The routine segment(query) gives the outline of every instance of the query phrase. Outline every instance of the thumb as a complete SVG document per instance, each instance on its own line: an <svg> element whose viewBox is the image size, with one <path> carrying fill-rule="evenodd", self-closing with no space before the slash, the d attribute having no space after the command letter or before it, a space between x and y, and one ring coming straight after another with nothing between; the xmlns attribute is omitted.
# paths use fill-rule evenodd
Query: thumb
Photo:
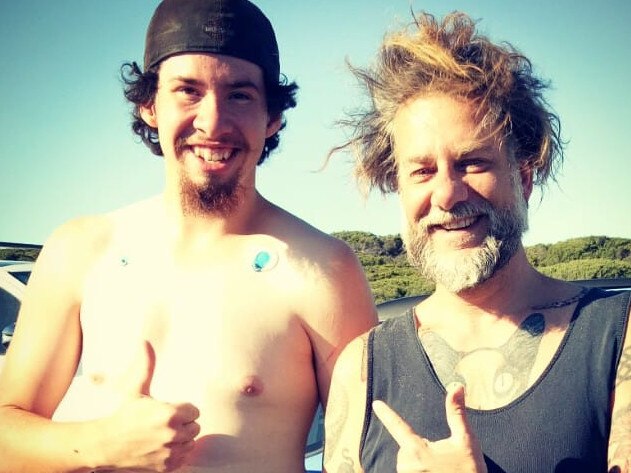
<svg viewBox="0 0 631 473"><path fill-rule="evenodd" d="M471 437L470 427L466 418L465 395L465 390L463 385L459 383L452 383L447 388L447 394L445 404L447 422L451 432L451 436L462 439Z"/></svg>
<svg viewBox="0 0 631 473"><path fill-rule="evenodd" d="M131 396L150 396L150 387L155 367L155 352L152 346L147 340L143 340L141 344L133 355L128 366L120 380L120 388Z"/></svg>

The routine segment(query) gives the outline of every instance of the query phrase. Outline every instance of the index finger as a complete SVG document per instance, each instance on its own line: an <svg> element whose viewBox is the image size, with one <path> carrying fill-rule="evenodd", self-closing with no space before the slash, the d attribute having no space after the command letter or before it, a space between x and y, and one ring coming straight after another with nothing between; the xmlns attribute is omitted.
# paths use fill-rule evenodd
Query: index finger
<svg viewBox="0 0 631 473"><path fill-rule="evenodd" d="M379 419L400 447L409 446L412 444L416 445L418 441L419 437L407 423L393 410L384 402L379 400L377 400L372 403L373 410Z"/></svg>

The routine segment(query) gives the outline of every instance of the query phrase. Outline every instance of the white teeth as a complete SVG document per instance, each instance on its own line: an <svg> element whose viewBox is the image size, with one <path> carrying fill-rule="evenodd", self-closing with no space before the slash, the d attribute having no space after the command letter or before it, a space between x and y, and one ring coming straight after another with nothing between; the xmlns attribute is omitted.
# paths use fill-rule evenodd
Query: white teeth
<svg viewBox="0 0 631 473"><path fill-rule="evenodd" d="M230 157L232 153L232 149L214 149L207 147L202 147L196 146L192 148L194 154L198 157L202 159L207 162L218 162L226 160Z"/></svg>
<svg viewBox="0 0 631 473"><path fill-rule="evenodd" d="M467 227L473 224L476 220L476 218L471 217L469 218L465 218L450 222L446 222L441 225L444 228L448 230L455 230Z"/></svg>

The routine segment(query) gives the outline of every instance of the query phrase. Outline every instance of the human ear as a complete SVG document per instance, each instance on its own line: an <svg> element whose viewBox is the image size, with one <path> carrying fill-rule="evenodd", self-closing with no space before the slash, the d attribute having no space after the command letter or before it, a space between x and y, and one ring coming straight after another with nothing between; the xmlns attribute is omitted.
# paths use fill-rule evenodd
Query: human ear
<svg viewBox="0 0 631 473"><path fill-rule="evenodd" d="M279 131L282 125L282 114L279 114L275 116L270 116L267 124L266 133L266 139L272 136Z"/></svg>
<svg viewBox="0 0 631 473"><path fill-rule="evenodd" d="M519 171L521 183L523 191L524 198L527 202L532 194L533 186L533 171L532 167L528 162L520 167Z"/></svg>
<svg viewBox="0 0 631 473"><path fill-rule="evenodd" d="M140 105L139 110L140 116L145 123L149 126L153 128L157 128L157 122L156 118L155 107L153 103L147 105Z"/></svg>

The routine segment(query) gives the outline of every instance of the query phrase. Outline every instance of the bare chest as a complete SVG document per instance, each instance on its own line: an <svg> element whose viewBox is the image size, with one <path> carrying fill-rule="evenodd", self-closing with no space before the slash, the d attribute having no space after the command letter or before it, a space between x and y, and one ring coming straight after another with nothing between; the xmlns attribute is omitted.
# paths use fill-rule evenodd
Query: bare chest
<svg viewBox="0 0 631 473"><path fill-rule="evenodd" d="M261 274L244 267L221 265L184 271L170 270L151 264L118 263L95 269L86 285L81 312L81 319L84 341L82 365L84 374L102 383L114 383L123 378L127 367L140 353L139 347L146 341L150 345L153 365L151 396L170 402L191 402L199 406L211 406L220 401L223 405L245 406L271 400L275 403L292 402L312 403L315 383L311 361L311 346L289 297L283 297L283 272Z"/></svg>

